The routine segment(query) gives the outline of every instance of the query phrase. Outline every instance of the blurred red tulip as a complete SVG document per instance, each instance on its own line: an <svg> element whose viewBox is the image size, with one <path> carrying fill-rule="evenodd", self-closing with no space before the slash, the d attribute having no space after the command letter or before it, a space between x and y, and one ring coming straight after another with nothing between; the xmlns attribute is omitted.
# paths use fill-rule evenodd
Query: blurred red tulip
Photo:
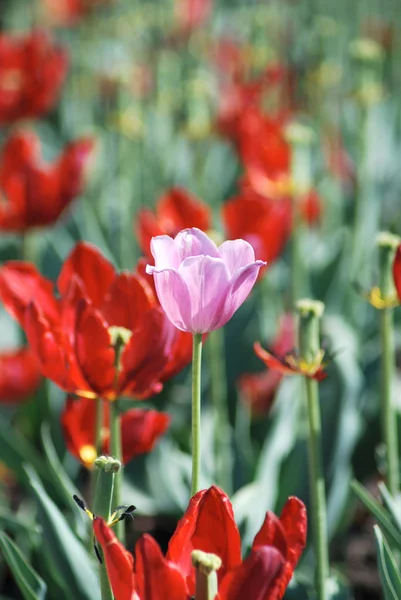
<svg viewBox="0 0 401 600"><path fill-rule="evenodd" d="M67 145L57 161L52 164L43 163L40 154L40 140L33 132L16 132L9 137L0 153L0 230L12 232L23 232L30 228L54 224L66 208L82 191L85 179L85 171L94 143L90 138L82 138Z"/></svg>
<svg viewBox="0 0 401 600"><path fill-rule="evenodd" d="M401 302L401 243L397 249L395 255L393 266L393 278L399 301Z"/></svg>
<svg viewBox="0 0 401 600"><path fill-rule="evenodd" d="M71 26L76 24L86 15L102 5L109 4L114 0L57 0L56 2L53 0L42 0L44 11L44 18L52 24L59 26Z"/></svg>
<svg viewBox="0 0 401 600"><path fill-rule="evenodd" d="M269 369L259 373L253 373L243 374L240 378L238 384L241 399L249 406L253 415L265 415L270 411L278 386L283 377L282 373L276 370ZM294 348L295 342L295 325L293 315L287 314L280 319L279 330L276 337L271 346L273 354L284 355L290 352Z"/></svg>
<svg viewBox="0 0 401 600"><path fill-rule="evenodd" d="M57 282L60 299L54 298L51 281L45 280L30 263L12 262L6 263L0 270L0 296L9 312L17 319L25 330L29 343L39 360L43 374L68 392L87 397L100 397L110 400L122 395L143 399L161 391L162 387L161 376L172 360L171 351L176 343L177 331L170 323L158 303L152 290L141 276L125 273L117 274L113 267L94 246L80 242L65 261Z"/></svg>
<svg viewBox="0 0 401 600"><path fill-rule="evenodd" d="M93 399L68 397L61 419L62 427L68 450L88 468L91 468L94 460L97 456L95 444L96 432L96 403ZM171 419L167 414L153 410L134 409L124 412L121 419L121 430L123 463L126 464L138 455L151 451L168 427ZM110 437L109 420L109 403L99 400L103 405L103 425L101 431L101 454L110 454L109 441Z"/></svg>
<svg viewBox="0 0 401 600"><path fill-rule="evenodd" d="M41 379L41 375L38 363L36 358L32 351L28 348L23 348L13 351L0 352L0 403L18 403L28 398L36 391L40 384Z"/></svg>
<svg viewBox="0 0 401 600"><path fill-rule="evenodd" d="M263 349L259 342L254 343L254 350L256 354L265 364L267 368L277 371L284 376L285 375L302 375L309 378L321 381L327 377L327 374L324 369L325 365L323 362L324 352L320 351L312 362L307 362L301 358L292 353L288 353L283 356L276 355Z"/></svg>
<svg viewBox="0 0 401 600"><path fill-rule="evenodd" d="M164 234L174 237L180 230L190 227L196 227L206 232L211 227L211 211L209 207L200 200L183 188L176 187L170 189L159 198L155 212L148 209L143 209L139 212L135 226L136 231L141 249L144 254L151 257L150 248L150 242L152 237Z"/></svg>
<svg viewBox="0 0 401 600"><path fill-rule="evenodd" d="M223 204L222 215L227 239L233 239L242 238L249 242L255 250L255 258L270 263L276 260L282 251L290 235L292 223L292 211L291 202L288 198L280 200L269 199L249 190L244 189L243 193Z"/></svg>
<svg viewBox="0 0 401 600"><path fill-rule="evenodd" d="M242 600L247 597L258 600L278 600L282 598L306 543L307 522L305 505L296 498L289 498L279 519L269 511L260 530L255 537L252 550L248 557L242 562L240 536L234 520L232 507L227 495L217 487L213 486L207 490L200 491L191 499L188 508L171 539L166 559L151 536L144 536L137 542L135 569L131 557L102 519L94 519L94 533L103 551L112 589L116 600L163 600L167 597L176 600L187 600L193 596L195 588L195 570L192 565L191 554L194 549L217 555L223 562L218 572L219 584L218 600Z"/></svg>
<svg viewBox="0 0 401 600"><path fill-rule="evenodd" d="M5 33L0 34L0 124L5 125L13 123L20 119L29 118L36 118L45 114L54 106L66 76L68 64L66 52L52 43L48 35L41 31L35 31L24 36L16 36Z"/></svg>
<svg viewBox="0 0 401 600"><path fill-rule="evenodd" d="M213 0L174 0L174 8L176 21L180 30L189 33L203 25L209 18L213 9Z"/></svg>

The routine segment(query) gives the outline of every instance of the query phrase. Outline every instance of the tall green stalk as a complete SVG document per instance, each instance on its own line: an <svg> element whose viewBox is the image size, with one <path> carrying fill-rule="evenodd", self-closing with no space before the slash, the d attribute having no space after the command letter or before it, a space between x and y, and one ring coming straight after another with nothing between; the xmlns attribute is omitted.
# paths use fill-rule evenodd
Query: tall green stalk
<svg viewBox="0 0 401 600"><path fill-rule="evenodd" d="M113 458L122 463L122 451L121 428L121 418L119 410L118 401L116 400L110 403L110 451ZM121 505L121 495L123 479L123 471L122 465L115 479L114 483L113 504L114 508ZM125 532L124 521L119 521L115 527L116 535L120 542L124 544Z"/></svg>
<svg viewBox="0 0 401 600"><path fill-rule="evenodd" d="M397 414L394 405L394 400L392 392L392 385L394 380L395 366L395 355L393 309L390 304L395 293L393 281L392 268L395 251L400 241L399 237L383 231L378 237L380 280L380 295L383 300L389 302L390 306L380 310L380 327L382 358L381 401L382 435L386 450L387 476L387 484L390 491L394 496L398 494L400 487L400 471Z"/></svg>
<svg viewBox="0 0 401 600"><path fill-rule="evenodd" d="M193 334L193 347L192 370L192 470L191 497L199 491L200 483L201 455L201 365L202 343L202 334Z"/></svg>
<svg viewBox="0 0 401 600"><path fill-rule="evenodd" d="M221 328L210 333L206 347L209 365L210 379L210 394L214 416L214 450L215 472L215 482L219 486L229 495L232 490L231 430L229 420L227 401L226 371L224 345L224 329Z"/></svg>
<svg viewBox="0 0 401 600"><path fill-rule="evenodd" d="M312 530L316 560L316 571L315 578L316 584L317 600L328 600L328 594L327 583L329 575L329 566L327 520L325 485L322 456L322 436L318 384L316 380L305 377L309 425L308 448L308 460L310 489ZM299 344L301 359L309 363L314 362L320 350L319 335L319 319L325 307L322 303L309 300L302 300L297 303L297 308L299 316Z"/></svg>
<svg viewBox="0 0 401 600"><path fill-rule="evenodd" d="M107 522L110 516L113 494L113 490L115 479L115 474L120 470L120 463L113 458L109 457L101 456L94 463L97 473L96 487L93 508L95 515L103 518ZM106 566L104 560L99 566L99 574L102 600L113 600L113 595L111 589Z"/></svg>

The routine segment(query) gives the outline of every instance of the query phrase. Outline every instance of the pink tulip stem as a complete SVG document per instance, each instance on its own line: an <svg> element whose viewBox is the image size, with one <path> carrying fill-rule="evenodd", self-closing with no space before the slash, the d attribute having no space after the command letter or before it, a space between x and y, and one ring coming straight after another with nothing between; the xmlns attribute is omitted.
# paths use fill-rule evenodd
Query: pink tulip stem
<svg viewBox="0 0 401 600"><path fill-rule="evenodd" d="M202 334L194 333L193 338L192 378L192 471L191 496L198 492L200 488L201 451L201 366L202 344Z"/></svg>
<svg viewBox="0 0 401 600"><path fill-rule="evenodd" d="M220 328L210 333L206 347L209 366L210 388L210 397L212 405L214 420L214 450L215 472L215 483L224 490L227 494L231 494L232 482L231 432L227 402L227 384L224 342L224 329Z"/></svg>

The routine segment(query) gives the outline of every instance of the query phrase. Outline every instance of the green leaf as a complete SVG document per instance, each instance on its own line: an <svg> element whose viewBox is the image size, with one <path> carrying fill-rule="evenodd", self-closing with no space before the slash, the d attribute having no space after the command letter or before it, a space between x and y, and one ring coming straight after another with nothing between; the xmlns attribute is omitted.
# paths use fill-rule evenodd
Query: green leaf
<svg viewBox="0 0 401 600"><path fill-rule="evenodd" d="M43 600L46 596L46 584L35 571L27 562L25 558L19 549L11 539L4 533L0 532L0 547L3 553L5 559L25 600Z"/></svg>
<svg viewBox="0 0 401 600"><path fill-rule="evenodd" d="M81 538L85 535L85 524L84 513L78 510L73 498L74 494L79 496L79 491L77 490L65 471L60 461L53 443L50 432L50 423L42 423L41 432L42 443L45 454L47 466L55 488L60 499L65 507L70 509L74 519L75 530Z"/></svg>
<svg viewBox="0 0 401 600"><path fill-rule="evenodd" d="M395 526L389 514L360 483L356 481L351 481L351 487L358 497L376 519L393 545L399 548L401 547L401 534Z"/></svg>
<svg viewBox="0 0 401 600"><path fill-rule="evenodd" d="M98 580L94 568L93 562L81 543L75 536L63 515L45 491L37 475L30 467L26 465L26 470L32 490L37 501L38 509L38 519L43 528L43 541L53 562L53 567L61 576L69 596L83 600L98 600L100 592Z"/></svg>
<svg viewBox="0 0 401 600"><path fill-rule="evenodd" d="M0 507L0 528L5 530L6 529L12 533L20 533L26 536L30 536L32 538L36 541L40 534L41 529L34 523L30 522L25 519L20 517L8 509L4 507Z"/></svg>
<svg viewBox="0 0 401 600"><path fill-rule="evenodd" d="M384 503L386 507L390 513L393 519L396 526L401 534L401 508L399 505L399 500L393 498L390 493L385 484L382 482L378 484L378 486Z"/></svg>
<svg viewBox="0 0 401 600"><path fill-rule="evenodd" d="M17 431L11 426L7 420L0 416L0 436L1 440L0 449L0 461L3 461L14 473L18 480L24 482L26 479L26 474L23 468L23 463L30 463L37 472L47 483L49 480L49 476L42 458L33 445L29 442Z"/></svg>
<svg viewBox="0 0 401 600"><path fill-rule="evenodd" d="M379 572L384 594L385 600L399 600L401 597L401 577L391 550L379 527L376 525L374 529L376 540L376 544L378 555L378 562Z"/></svg>

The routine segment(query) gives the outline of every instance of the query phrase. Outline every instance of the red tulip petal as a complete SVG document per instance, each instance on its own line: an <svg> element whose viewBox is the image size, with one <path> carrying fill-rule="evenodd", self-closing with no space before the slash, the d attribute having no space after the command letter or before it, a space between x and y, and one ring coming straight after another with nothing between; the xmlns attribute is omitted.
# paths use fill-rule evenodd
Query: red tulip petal
<svg viewBox="0 0 401 600"><path fill-rule="evenodd" d="M299 372L295 369L290 367L282 362L281 360L262 348L259 342L254 343L254 350L256 355L265 363L266 367L273 369L277 371L283 375L295 375Z"/></svg>
<svg viewBox="0 0 401 600"><path fill-rule="evenodd" d="M254 538L252 549L253 551L262 546L272 546L278 549L285 560L287 557L288 546L285 531L278 517L273 513L269 511L266 516L261 528Z"/></svg>
<svg viewBox="0 0 401 600"><path fill-rule="evenodd" d="M156 541L150 535L143 535L138 541L135 548L136 558L136 574L139 596L141 600L183 600L188 600L188 594L184 578L176 565L169 560L165 559Z"/></svg>
<svg viewBox="0 0 401 600"><path fill-rule="evenodd" d="M153 236L154 237L165 233L159 224L155 215L148 209L142 209L137 216L136 225L135 229L139 245L143 253L147 256L151 257L150 246L150 242Z"/></svg>
<svg viewBox="0 0 401 600"><path fill-rule="evenodd" d="M286 589L292 577L295 568L306 544L307 528L307 520L306 509L303 503L297 497L290 497L287 501L283 509L279 519L273 514L268 512L261 529L255 537L252 548L254 550L262 546L267 547L274 546L280 551L285 561L284 567L279 578L277 578L274 585L270 591L269 600L280 600L284 595Z"/></svg>
<svg viewBox="0 0 401 600"><path fill-rule="evenodd" d="M25 313L26 309L33 300L47 320L57 322L59 318L59 310L58 303L53 294L53 285L50 281L43 277L33 265L27 262L9 261L0 268L0 297L10 314L24 327Z"/></svg>
<svg viewBox="0 0 401 600"><path fill-rule="evenodd" d="M211 212L210 207L205 204L185 189L178 187L174 187L167 191L159 200L157 206L157 213L158 221L164 233L174 236L183 229L187 228L196 227L204 231L209 230L211 223Z"/></svg>
<svg viewBox="0 0 401 600"><path fill-rule="evenodd" d="M173 377L185 368L192 361L192 334L188 332L184 332L177 329L175 331L175 340L171 349L169 361L165 367L161 376L161 381L166 381Z"/></svg>
<svg viewBox="0 0 401 600"><path fill-rule="evenodd" d="M101 397L106 398L114 394L115 382L115 351L111 346L110 337L107 325L99 312L90 305L88 305L83 301L77 309L77 316L75 338L75 348L77 361L88 384L88 388Z"/></svg>
<svg viewBox="0 0 401 600"><path fill-rule="evenodd" d="M79 242L64 263L57 281L58 288L61 294L65 295L71 280L74 275L79 277L83 284L85 292L89 300L97 307L101 305L116 275L115 270L111 263L104 258L98 249L94 246L85 242Z"/></svg>
<svg viewBox="0 0 401 600"><path fill-rule="evenodd" d="M168 427L170 422L170 418L167 414L152 410L132 409L123 414L121 421L123 459L124 465L137 456L151 451L157 443L160 437L164 434Z"/></svg>
<svg viewBox="0 0 401 600"><path fill-rule="evenodd" d="M394 282L399 300L401 301L401 244L400 244L397 249L394 260L393 265L393 276Z"/></svg>
<svg viewBox="0 0 401 600"><path fill-rule="evenodd" d="M142 320L139 327L133 333L123 352L121 361L122 369L119 381L119 389L123 395L132 395L137 398L145 398L161 391L162 387L160 380L163 371L169 359L175 329L160 308L156 307L142 314Z"/></svg>
<svg viewBox="0 0 401 600"><path fill-rule="evenodd" d="M74 387L70 379L68 367L68 359L59 333L41 314L38 308L35 304L31 304L26 310L25 319L25 329L29 344L38 359L42 373L66 391L75 392Z"/></svg>
<svg viewBox="0 0 401 600"><path fill-rule="evenodd" d="M151 288L143 278L126 273L121 273L116 277L102 303L102 312L109 325L123 327L129 330L133 330L140 326L145 312L151 308L157 306L156 298Z"/></svg>
<svg viewBox="0 0 401 600"><path fill-rule="evenodd" d="M135 590L135 579L133 569L133 557L117 539L113 532L101 518L95 518L93 524L94 534L102 549L106 564L107 572L115 600L139 600L139 597ZM144 596L141 600L146 600Z"/></svg>
<svg viewBox="0 0 401 600"><path fill-rule="evenodd" d="M228 496L215 485L207 490L200 491L191 499L183 518L179 522L175 532L169 542L167 557L178 565L182 573L187 579L187 583L190 593L194 595L195 585L195 575L191 560L191 552L196 549L215 554L221 558L222 566L218 574L220 579L229 571L241 564L241 544L239 532L235 522L232 507Z"/></svg>
<svg viewBox="0 0 401 600"><path fill-rule="evenodd" d="M272 547L263 546L251 552L248 558L239 566L228 573L221 583L218 596L216 600L272 600L270 593L282 571L284 563L283 557L278 550Z"/></svg>
<svg viewBox="0 0 401 600"><path fill-rule="evenodd" d="M22 348L16 351L6 352L0 353L0 402L19 402L27 398L34 393L40 384L41 378L38 361L30 348Z"/></svg>
<svg viewBox="0 0 401 600"><path fill-rule="evenodd" d="M102 402L103 420L103 425L101 433L101 448L100 452L108 453L109 423L109 403L101 400L95 400L91 398L73 397L68 397L63 411L61 415L61 425L67 448L71 454L77 458L87 469L92 468L93 462L97 456L95 444L96 442L96 418L97 402Z"/></svg>

